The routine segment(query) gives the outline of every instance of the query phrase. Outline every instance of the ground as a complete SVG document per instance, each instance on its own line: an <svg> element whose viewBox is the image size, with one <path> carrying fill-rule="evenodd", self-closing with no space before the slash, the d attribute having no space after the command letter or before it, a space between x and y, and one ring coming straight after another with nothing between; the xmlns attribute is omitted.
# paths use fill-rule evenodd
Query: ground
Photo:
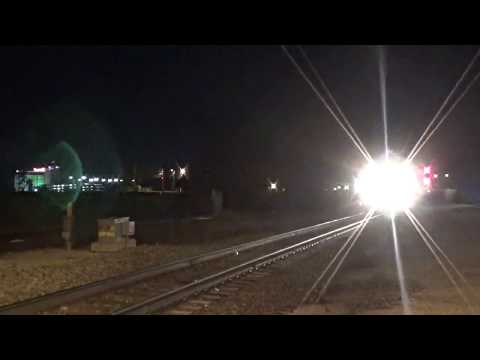
<svg viewBox="0 0 480 360"><path fill-rule="evenodd" d="M202 314L357 314L365 315L404 314L404 308L400 294L391 227L388 218L381 216L369 224L328 288L324 297L318 302L310 300L299 306L303 297L346 239L337 238L301 255L292 257L267 269L268 276L258 279L202 309L195 313ZM413 314L480 314L480 240L479 236L480 209L473 206L438 206L413 209L417 217L467 280L473 291L460 287L467 296L471 306L467 306L404 215L396 219L398 238L408 297ZM11 254L0 255L0 280L5 286L0 291L0 304L6 304L48 292L78 285L156 263L161 263L246 241L252 240L268 234L263 226L258 226L262 231L226 237L222 240L212 242L152 245L143 245L130 250L112 254L97 254L82 250L67 253L62 250L49 249ZM195 274L185 271L182 276L168 276L173 282L186 283L199 276L203 276L213 268L199 267ZM301 226L298 221L293 221L287 226L284 219L276 219L286 227L294 228ZM303 217L303 221L311 224L323 221L325 217L316 219Z"/></svg>
<svg viewBox="0 0 480 360"><path fill-rule="evenodd" d="M67 288L73 287L123 273L140 269L147 266L160 263L165 263L187 257L192 256L230 244L239 243L255 239L263 234L254 235L247 235L234 237L208 245L204 244L198 245L191 244L187 245L176 244L148 245L142 245L135 248L113 253L93 253L88 250L74 250L70 252L60 249L42 249L23 252L11 253L0 256L0 281L3 285L0 291L0 306Z"/></svg>
<svg viewBox="0 0 480 360"><path fill-rule="evenodd" d="M330 243L275 268L270 275L257 281L239 293L204 310L202 314L347 314L375 315L384 314L403 314L404 310L401 299L391 230L388 219L382 217L372 222L366 229L328 288L326 295L320 302L310 301L300 306L303 297L333 257L345 240L336 239ZM469 308L449 281L432 255L404 217L398 217L397 222L398 236L407 290L413 314L480 314L480 239L478 235L480 209L473 207L454 206L441 208L414 210L417 217L469 282L473 292L461 287L462 291L467 294L472 306Z"/></svg>
<svg viewBox="0 0 480 360"><path fill-rule="evenodd" d="M59 248L49 248L26 251L4 252L0 254L0 306L9 304L56 291L81 285L116 275L140 269L149 265L165 263L225 247L253 240L280 232L316 223L330 219L326 214L317 213L287 218L283 215L267 214L260 216L256 214L227 212L213 221L208 233L211 237L199 236L198 226L181 232L181 241L164 243L157 229L163 228L163 224L156 228L155 223L137 224L137 227L143 226L142 233L156 235L158 244L145 244L115 253L93 253L88 249L75 249L69 252Z"/></svg>

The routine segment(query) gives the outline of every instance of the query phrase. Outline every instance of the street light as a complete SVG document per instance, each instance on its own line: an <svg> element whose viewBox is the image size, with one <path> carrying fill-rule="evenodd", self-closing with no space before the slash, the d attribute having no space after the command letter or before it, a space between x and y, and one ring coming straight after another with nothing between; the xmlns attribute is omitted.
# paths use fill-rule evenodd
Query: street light
<svg viewBox="0 0 480 360"><path fill-rule="evenodd" d="M444 176L446 177L444 178L446 178L450 177L449 176L448 172L447 174L446 172Z"/></svg>
<svg viewBox="0 0 480 360"><path fill-rule="evenodd" d="M271 191L278 191L278 179L274 182L269 179L267 179L268 183L268 190Z"/></svg>

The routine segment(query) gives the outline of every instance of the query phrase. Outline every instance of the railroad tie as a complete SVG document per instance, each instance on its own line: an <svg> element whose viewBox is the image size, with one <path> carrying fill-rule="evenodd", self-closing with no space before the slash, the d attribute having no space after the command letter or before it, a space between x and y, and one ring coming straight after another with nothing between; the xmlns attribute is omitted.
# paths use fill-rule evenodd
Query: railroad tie
<svg viewBox="0 0 480 360"><path fill-rule="evenodd" d="M250 281L242 279L243 280L236 280L232 283L235 285L243 286L247 286L252 284L252 281Z"/></svg>
<svg viewBox="0 0 480 360"><path fill-rule="evenodd" d="M268 275L269 275L269 273L263 272L255 272L257 273L253 273L247 276L251 277L249 278L262 278Z"/></svg>
<svg viewBox="0 0 480 360"><path fill-rule="evenodd" d="M188 302L205 307L209 306L211 302L212 301L205 300L193 299Z"/></svg>
<svg viewBox="0 0 480 360"><path fill-rule="evenodd" d="M165 312L164 315L191 315L191 311L187 311L183 310L172 309Z"/></svg>
<svg viewBox="0 0 480 360"><path fill-rule="evenodd" d="M212 301L221 299L221 296L220 296L216 294L203 294L205 295L201 295L201 299L204 299L208 301L208 300Z"/></svg>
<svg viewBox="0 0 480 360"><path fill-rule="evenodd" d="M239 290L239 287L227 286L223 287L222 287L221 291L231 292L235 292Z"/></svg>
<svg viewBox="0 0 480 360"><path fill-rule="evenodd" d="M180 309L182 311L188 311L192 312L200 310L204 307L203 306L192 304L191 302L187 302L187 303L181 305L177 308Z"/></svg>
<svg viewBox="0 0 480 360"><path fill-rule="evenodd" d="M222 297L229 296L227 294L223 293L219 290L212 290L208 292L208 294L220 297Z"/></svg>

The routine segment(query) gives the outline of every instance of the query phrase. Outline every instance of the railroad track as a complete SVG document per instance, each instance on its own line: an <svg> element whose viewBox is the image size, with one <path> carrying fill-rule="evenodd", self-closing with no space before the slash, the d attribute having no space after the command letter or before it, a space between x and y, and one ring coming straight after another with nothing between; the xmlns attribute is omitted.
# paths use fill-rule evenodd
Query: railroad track
<svg viewBox="0 0 480 360"><path fill-rule="evenodd" d="M251 277L263 277L269 274L262 270L275 263L307 250L333 238L342 237L357 230L363 221L357 221L355 222L299 242L295 244L282 248L240 264L212 274L184 285L158 295L153 296L141 302L121 309L113 312L113 315L140 315L157 313L173 305L188 301L192 297L201 295L204 299L192 300L187 304L186 310L174 310L169 314L187 314L191 310L199 309L203 305L208 304L210 300L218 299L226 293L218 292L218 294L207 293L208 291L222 287L229 293L238 290L246 276Z"/></svg>
<svg viewBox="0 0 480 360"><path fill-rule="evenodd" d="M164 274L170 273L189 268L195 265L226 257L230 255L237 255L241 252L252 250L281 240L294 238L298 236L314 232L361 216L363 214L356 214L315 225L295 230L246 243L233 246L180 260L165 264L155 265L136 271L102 280L77 287L63 290L49 294L2 307L0 307L0 315L28 315L37 313L79 301L104 293L131 286L154 278ZM177 292L170 291L172 298L176 298ZM189 290L182 286L180 292ZM198 281L198 286L206 283ZM227 280L229 272L224 274ZM247 266L248 262L240 265ZM291 251L289 250L281 249L280 251ZM351 224L346 227L355 225ZM240 267L236 270L240 271Z"/></svg>

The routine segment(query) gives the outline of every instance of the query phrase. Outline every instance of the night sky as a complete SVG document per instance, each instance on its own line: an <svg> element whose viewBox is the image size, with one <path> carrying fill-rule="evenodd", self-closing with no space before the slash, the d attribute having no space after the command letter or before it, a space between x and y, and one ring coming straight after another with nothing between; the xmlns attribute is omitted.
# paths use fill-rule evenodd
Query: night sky
<svg viewBox="0 0 480 360"><path fill-rule="evenodd" d="M280 180L289 187L296 186L306 190L319 189L337 180L349 180L362 161L358 152L292 65L279 46L179 46L99 47L4 47L0 49L0 95L3 130L0 141L2 160L2 187L11 191L15 168L29 168L52 154L60 142L66 142L77 152L87 173L131 175L134 168L147 175L162 166L190 163L193 175L207 176L218 186L236 189L264 184L267 177ZM476 51L476 46L387 46L387 93L390 147L397 153L408 152L443 101ZM374 157L383 151L383 128L381 116L378 59L378 49L374 46L312 46L303 46L345 113ZM480 178L478 146L480 100L480 84L476 84L420 154L418 160L433 161L462 179ZM302 59L294 47L289 47L297 59ZM472 75L480 70L479 64L472 69Z"/></svg>

